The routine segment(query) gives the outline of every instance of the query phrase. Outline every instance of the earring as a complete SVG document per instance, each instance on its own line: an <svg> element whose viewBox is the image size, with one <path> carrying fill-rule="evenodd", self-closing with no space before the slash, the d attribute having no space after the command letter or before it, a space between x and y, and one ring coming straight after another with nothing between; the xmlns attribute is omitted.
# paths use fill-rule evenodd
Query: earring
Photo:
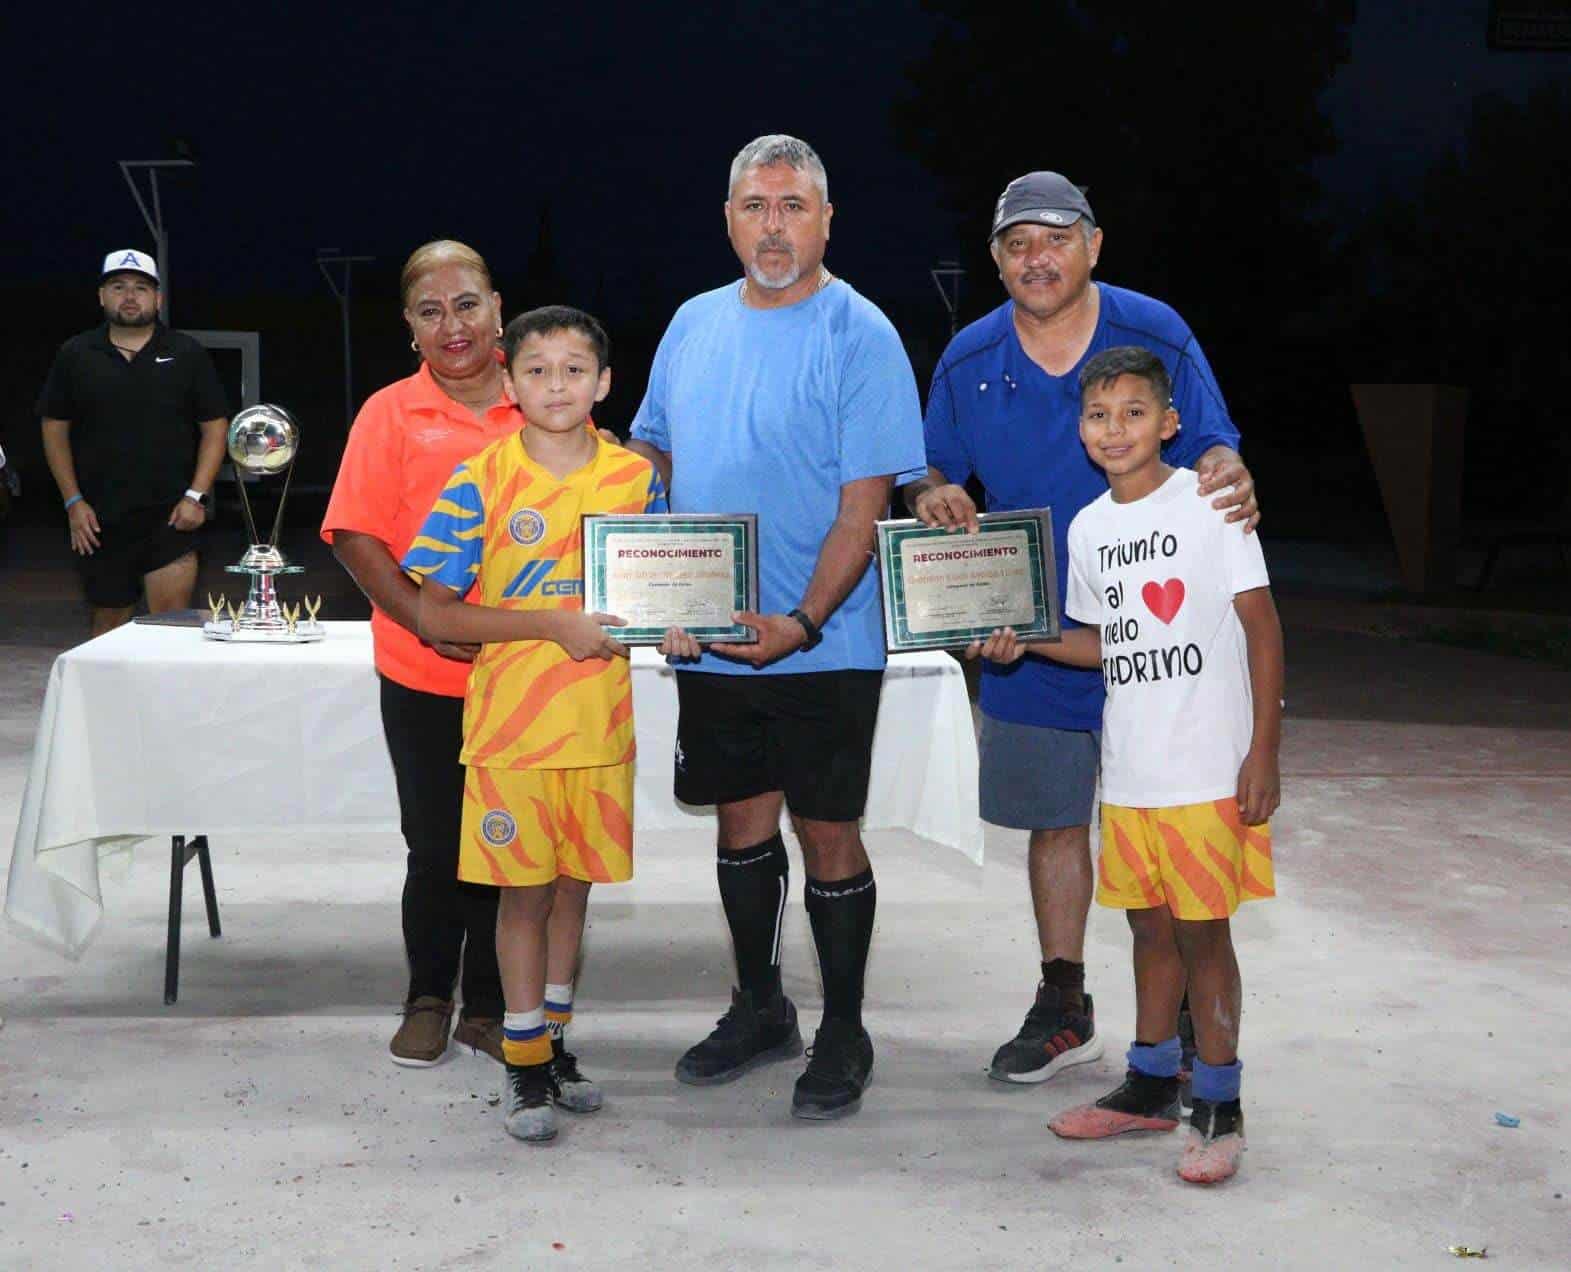
<svg viewBox="0 0 1571 1272"><path fill-rule="evenodd" d="M496 329L496 335L499 339L505 334L502 326L499 322Z"/></svg>
<svg viewBox="0 0 1571 1272"><path fill-rule="evenodd" d="M418 354L420 351L418 343L413 337L410 342L410 349Z"/></svg>

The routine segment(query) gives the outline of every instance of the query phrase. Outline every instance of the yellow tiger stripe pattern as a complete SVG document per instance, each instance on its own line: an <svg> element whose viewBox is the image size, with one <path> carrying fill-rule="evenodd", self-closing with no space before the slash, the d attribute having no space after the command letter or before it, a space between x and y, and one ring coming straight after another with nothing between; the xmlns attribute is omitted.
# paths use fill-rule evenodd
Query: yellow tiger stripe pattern
<svg viewBox="0 0 1571 1272"><path fill-rule="evenodd" d="M1275 896L1270 824L1244 825L1234 797L1202 803L1161 808L1136 808L1103 804L1101 814L1101 849L1098 870L1097 902L1110 908L1139 909L1165 905L1176 918L1194 921L1231 917L1242 902Z"/></svg>
<svg viewBox="0 0 1571 1272"><path fill-rule="evenodd" d="M633 875L633 767L630 763L572 769L468 769L465 782L458 873L461 880L507 887L540 886L562 875L595 883L624 882Z"/></svg>

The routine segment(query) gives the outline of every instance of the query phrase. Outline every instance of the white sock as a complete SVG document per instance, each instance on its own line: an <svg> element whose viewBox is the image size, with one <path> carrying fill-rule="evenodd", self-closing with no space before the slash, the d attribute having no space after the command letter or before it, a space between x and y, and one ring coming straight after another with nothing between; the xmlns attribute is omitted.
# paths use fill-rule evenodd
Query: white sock
<svg viewBox="0 0 1571 1272"><path fill-rule="evenodd" d="M564 984L546 984L545 989L545 1006L547 1031L555 1038L561 1039L572 1014L574 985L571 981Z"/></svg>

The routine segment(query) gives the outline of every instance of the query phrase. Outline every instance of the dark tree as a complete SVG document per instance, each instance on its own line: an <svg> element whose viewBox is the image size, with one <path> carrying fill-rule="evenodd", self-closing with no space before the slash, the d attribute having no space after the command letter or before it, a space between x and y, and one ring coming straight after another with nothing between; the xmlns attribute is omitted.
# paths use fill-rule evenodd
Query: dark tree
<svg viewBox="0 0 1571 1272"><path fill-rule="evenodd" d="M1086 187L1106 237L1097 277L1165 299L1187 319L1207 351L1245 436L1246 455L1269 495L1272 532L1324 534L1328 520L1353 535L1380 530L1378 506L1342 368L1328 363L1345 316L1328 304L1335 257L1330 228L1318 221L1314 161L1334 151L1337 138L1318 99L1348 54L1353 0L1291 0L1255 7L1057 0L995 11L949 0L929 0L943 24L930 53L910 72L911 92L895 106L895 133L932 174L935 194L954 214L960 238L954 249L969 271L961 318L973 319L1005 298L985 246L995 200L1006 182L1030 169L1056 169ZM1340 502L1328 514L1324 490Z"/></svg>
<svg viewBox="0 0 1571 1272"><path fill-rule="evenodd" d="M1228 371L1287 335L1323 287L1325 231L1315 223L1312 161L1334 149L1334 136L1317 98L1347 54L1352 0L1298 0L1250 7L1056 1L995 11L937 0L945 24L930 54L911 72L912 93L896 107L896 132L932 173L938 195L956 214L970 276L968 310L973 317L1002 299L984 244L994 201L1007 180L1034 168L1057 169L1086 187L1107 236L1099 276L1155 295L1177 306Z"/></svg>
<svg viewBox="0 0 1571 1272"><path fill-rule="evenodd" d="M1431 167L1411 198L1391 203L1351 245L1349 277L1365 280L1361 304L1347 306L1357 314L1357 328L1348 342L1350 375L1373 380L1439 382L1461 385L1471 391L1468 427L1469 504L1474 513L1545 520L1570 509L1571 434L1564 426L1564 402L1571 379L1571 232L1571 91L1562 84L1544 84L1520 103L1490 96L1475 102L1463 145ZM1503 438L1533 437L1532 462L1500 466ZM1498 481L1480 479L1487 470L1499 472Z"/></svg>

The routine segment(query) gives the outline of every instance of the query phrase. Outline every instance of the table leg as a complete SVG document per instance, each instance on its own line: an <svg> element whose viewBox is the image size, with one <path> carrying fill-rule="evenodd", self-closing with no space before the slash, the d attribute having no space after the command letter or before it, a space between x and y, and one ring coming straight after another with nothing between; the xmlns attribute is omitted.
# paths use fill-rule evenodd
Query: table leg
<svg viewBox="0 0 1571 1272"><path fill-rule="evenodd" d="M195 836L193 843L196 847L211 938L218 938L221 934L221 928L207 835Z"/></svg>
<svg viewBox="0 0 1571 1272"><path fill-rule="evenodd" d="M185 837L178 835L172 837L171 856L171 867L164 999L165 1005L172 1005L177 1001L183 871L187 861Z"/></svg>

